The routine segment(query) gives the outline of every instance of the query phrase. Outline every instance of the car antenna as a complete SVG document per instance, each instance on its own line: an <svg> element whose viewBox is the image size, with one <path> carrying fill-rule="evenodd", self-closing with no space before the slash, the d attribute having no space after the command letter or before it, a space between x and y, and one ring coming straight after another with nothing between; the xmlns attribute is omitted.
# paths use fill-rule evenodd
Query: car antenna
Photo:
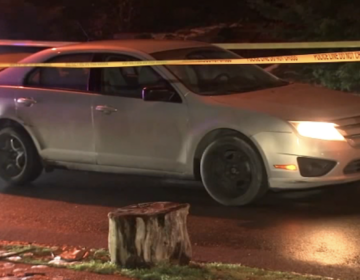
<svg viewBox="0 0 360 280"><path fill-rule="evenodd" d="M85 30L82 26L79 21L75 21L76 24L78 25L82 32L85 36L87 38L87 42L91 41L90 38Z"/></svg>

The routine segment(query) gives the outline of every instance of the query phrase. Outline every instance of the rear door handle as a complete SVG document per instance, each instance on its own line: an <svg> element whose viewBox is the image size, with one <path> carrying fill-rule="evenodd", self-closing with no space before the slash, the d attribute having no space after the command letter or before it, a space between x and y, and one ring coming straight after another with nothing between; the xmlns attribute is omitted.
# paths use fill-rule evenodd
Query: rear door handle
<svg viewBox="0 0 360 280"><path fill-rule="evenodd" d="M99 105L94 108L96 109L94 110L99 111L103 113L106 114L110 115L108 114L114 113L118 111L116 108L104 105Z"/></svg>
<svg viewBox="0 0 360 280"><path fill-rule="evenodd" d="M23 106L28 107L29 107L37 103L36 100L35 100L31 98L18 98L17 100L16 98L16 103Z"/></svg>

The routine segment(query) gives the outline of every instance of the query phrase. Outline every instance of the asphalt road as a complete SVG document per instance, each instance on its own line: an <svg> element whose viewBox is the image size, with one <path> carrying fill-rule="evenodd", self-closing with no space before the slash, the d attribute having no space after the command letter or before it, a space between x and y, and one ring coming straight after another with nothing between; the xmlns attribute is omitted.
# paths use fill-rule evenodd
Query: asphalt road
<svg viewBox="0 0 360 280"><path fill-rule="evenodd" d="M32 185L24 187L10 187L0 182L0 240L36 242L53 245L77 245L93 247L106 247L108 228L107 213L119 207L135 203L155 201L164 201L187 202L191 204L191 214L188 221L189 230L194 250L194 259L200 261L241 263L245 265L262 268L320 275L344 279L360 279L360 183L304 192L296 192L277 194L271 194L259 205L243 208L226 208L212 201L200 186L160 180L60 171L45 175Z"/></svg>

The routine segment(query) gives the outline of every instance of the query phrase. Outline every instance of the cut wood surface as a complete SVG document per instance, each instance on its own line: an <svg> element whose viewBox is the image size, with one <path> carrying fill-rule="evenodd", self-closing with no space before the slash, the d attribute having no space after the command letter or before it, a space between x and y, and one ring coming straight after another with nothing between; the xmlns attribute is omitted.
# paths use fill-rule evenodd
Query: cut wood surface
<svg viewBox="0 0 360 280"><path fill-rule="evenodd" d="M154 203L145 203L121 208L113 212L109 213L109 250L112 262L127 268L133 268L150 267L162 263L169 263L185 265L190 262L192 255L192 250L187 228L187 217L189 213L190 205L168 202L156 202Z"/></svg>

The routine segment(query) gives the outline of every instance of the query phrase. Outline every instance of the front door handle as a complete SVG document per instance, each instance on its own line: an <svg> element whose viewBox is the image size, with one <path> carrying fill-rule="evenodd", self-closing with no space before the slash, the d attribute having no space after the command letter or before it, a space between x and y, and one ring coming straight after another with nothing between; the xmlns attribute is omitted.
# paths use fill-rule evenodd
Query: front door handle
<svg viewBox="0 0 360 280"><path fill-rule="evenodd" d="M104 105L99 105L94 108L96 109L94 110L99 111L103 113L108 115L112 113L114 113L118 111L116 108Z"/></svg>
<svg viewBox="0 0 360 280"><path fill-rule="evenodd" d="M37 103L34 99L30 98L18 98L17 100L16 98L16 103L22 106L29 107L30 107L35 104Z"/></svg>

